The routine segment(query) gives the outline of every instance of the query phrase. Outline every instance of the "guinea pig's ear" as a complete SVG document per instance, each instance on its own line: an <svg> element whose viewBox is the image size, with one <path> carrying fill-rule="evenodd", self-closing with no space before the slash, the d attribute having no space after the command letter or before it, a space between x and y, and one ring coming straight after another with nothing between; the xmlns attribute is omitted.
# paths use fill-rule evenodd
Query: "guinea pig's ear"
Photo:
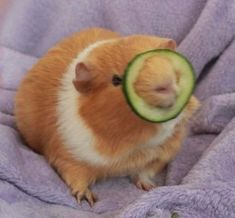
<svg viewBox="0 0 235 218"><path fill-rule="evenodd" d="M87 92L91 89L92 85L92 81L95 77L96 75L92 70L90 65L86 63L82 62L81 62L77 64L75 70L75 80L74 78L73 83L75 87L79 92L83 93Z"/></svg>
<svg viewBox="0 0 235 218"><path fill-rule="evenodd" d="M163 48L167 48L173 50L175 50L177 45L176 46L176 42L172 39L164 38L162 40L161 46L159 47Z"/></svg>

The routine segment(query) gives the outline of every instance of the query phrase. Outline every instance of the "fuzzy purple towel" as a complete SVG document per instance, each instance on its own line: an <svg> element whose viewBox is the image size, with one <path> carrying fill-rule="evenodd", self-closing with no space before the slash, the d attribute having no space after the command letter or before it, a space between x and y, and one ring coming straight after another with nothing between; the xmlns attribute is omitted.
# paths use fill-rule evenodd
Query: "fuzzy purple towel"
<svg viewBox="0 0 235 218"><path fill-rule="evenodd" d="M137 0L82 0L78 1L68 0L9 0L6 5L2 0L0 4L1 12L0 33L0 218L89 218L109 217L130 218L159 217L164 218L175 217L226 218L235 218L235 39L235 0L184 0L180 1L174 0L151 0L147 1ZM185 141L183 148L175 160L171 163L166 172L159 177L159 184L166 184L147 193L139 190L126 178L111 179L107 181L98 183L93 188L100 198L99 202L91 209L85 201L81 205L77 205L68 188L47 163L43 157L33 152L25 146L15 126L13 110L14 95L22 77L27 71L46 51L62 38L81 29L96 26L109 28L124 34L142 33L174 38L178 44L178 50L184 54L192 61L197 73L198 81L195 93L202 102L202 108L196 116L192 125L191 133Z"/></svg>

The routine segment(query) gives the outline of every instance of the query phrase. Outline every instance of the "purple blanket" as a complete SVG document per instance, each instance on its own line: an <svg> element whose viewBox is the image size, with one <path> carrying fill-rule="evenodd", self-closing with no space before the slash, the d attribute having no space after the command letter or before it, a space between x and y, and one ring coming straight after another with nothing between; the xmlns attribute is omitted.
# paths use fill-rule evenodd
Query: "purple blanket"
<svg viewBox="0 0 235 218"><path fill-rule="evenodd" d="M0 6L5 12L1 14L0 31L0 218L89 218L110 217L129 218L160 217L167 218L172 217L229 218L235 217L235 39L235 0L180 0L151 0L147 1L139 0L83 0L78 1L68 0L12 0L5 2L1 0ZM13 111L14 96L20 81L29 68L52 46L62 38L85 27L97 26L109 28L124 34L142 33L174 38L178 44L178 50L184 54L192 61L197 73L198 81L195 93L202 102L202 106L191 125L190 134L186 140L180 153L163 174L157 178L159 185L165 184L149 192L140 191L126 178L117 178L95 184L93 191L98 194L100 200L91 209L85 201L81 205L77 205L75 199L71 196L67 187L54 171L50 167L44 158L27 148L21 138L16 128Z"/></svg>

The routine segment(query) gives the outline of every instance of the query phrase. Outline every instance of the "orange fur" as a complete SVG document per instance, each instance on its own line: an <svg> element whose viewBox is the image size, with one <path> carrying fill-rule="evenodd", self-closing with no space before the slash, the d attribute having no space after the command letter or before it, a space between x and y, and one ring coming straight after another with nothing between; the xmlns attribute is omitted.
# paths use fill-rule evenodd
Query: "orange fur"
<svg viewBox="0 0 235 218"><path fill-rule="evenodd" d="M175 41L151 36L138 35L125 37L121 37L116 33L103 29L95 28L82 31L67 38L50 50L30 71L23 80L16 97L15 110L17 125L30 147L36 151L45 155L50 163L55 168L71 189L72 193L79 199L85 196L92 205L95 198L89 190L89 185L100 179L110 176L129 175L138 175L138 172L143 170L150 171L154 174L175 156L180 147L184 135L186 123L198 106L197 100L193 96L185 109L185 117L176 127L173 135L167 139L165 143L160 146L147 148L141 146L161 128L161 124L154 124L143 120L134 114L126 102L120 87L114 87L111 82L113 73L122 75L127 64L137 53L156 48L166 48L175 49ZM79 71L74 82L75 87L82 93L79 102L78 112L82 117L87 125L92 131L96 140L95 149L101 154L111 160L117 160L107 165L101 166L95 166L89 163L76 159L65 147L57 130L57 118L56 107L60 81L73 59L90 44L103 39L118 39L110 43L105 44L95 49L95 52L91 52L84 63L83 70L93 71L92 75L96 75L94 81L90 84L90 88L86 90L87 81L78 81L79 77ZM164 79L163 83L168 82L172 79L171 76L162 77L160 74L156 77ZM169 67L166 63L156 66L160 69ZM150 64L149 68L157 67ZM140 80L136 86L141 86ZM147 72L150 78L152 74ZM149 160L149 156L154 157Z"/></svg>
<svg viewBox="0 0 235 218"><path fill-rule="evenodd" d="M56 126L55 126L57 118L55 117L56 103L59 86L59 82L71 61L80 52L90 44L99 40L119 37L118 34L105 30L97 28L86 30L75 34L68 38L67 38L53 48L49 50L47 54L42 58L39 61L26 75L16 95L15 108L15 112L17 124L18 127L24 136L29 145L38 152L43 153L44 149L48 149L46 145L56 131Z"/></svg>

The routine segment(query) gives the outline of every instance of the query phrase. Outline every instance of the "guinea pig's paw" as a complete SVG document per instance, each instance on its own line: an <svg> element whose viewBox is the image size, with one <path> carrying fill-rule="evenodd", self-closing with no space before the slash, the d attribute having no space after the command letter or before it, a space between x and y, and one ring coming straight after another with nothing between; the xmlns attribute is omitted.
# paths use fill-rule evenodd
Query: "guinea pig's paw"
<svg viewBox="0 0 235 218"><path fill-rule="evenodd" d="M148 175L142 172L142 173L136 176L132 177L132 179L134 183L137 187L137 188L141 189L145 191L149 191L154 188L156 187L156 185L151 179Z"/></svg>
<svg viewBox="0 0 235 218"><path fill-rule="evenodd" d="M95 203L98 199L96 195L88 188L87 188L83 190L77 190L72 192L72 193L75 197L78 203L80 204L82 200L87 200L89 204L91 207L94 206Z"/></svg>
<svg viewBox="0 0 235 218"><path fill-rule="evenodd" d="M148 182L139 180L135 182L135 185L140 189L144 190L145 191L149 191L154 188L156 187L156 183L155 185L154 182L150 181L152 182Z"/></svg>

